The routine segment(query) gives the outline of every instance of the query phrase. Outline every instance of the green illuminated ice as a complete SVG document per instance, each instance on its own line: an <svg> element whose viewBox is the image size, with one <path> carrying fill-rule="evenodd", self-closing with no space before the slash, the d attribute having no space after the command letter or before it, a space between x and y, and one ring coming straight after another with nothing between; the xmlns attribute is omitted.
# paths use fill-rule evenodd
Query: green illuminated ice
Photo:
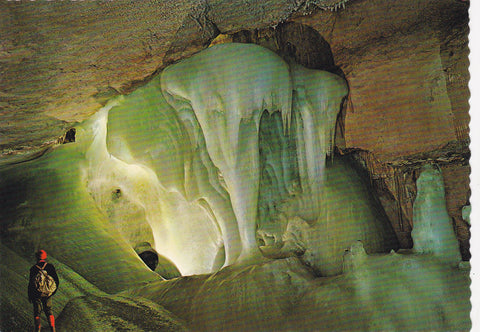
<svg viewBox="0 0 480 332"><path fill-rule="evenodd" d="M331 158L336 118L348 90L345 80L335 74L289 65L275 54L256 45L230 44L215 46L165 69L160 75L131 94L109 102L90 119L76 127L76 142L54 147L37 159L0 168L2 309L1 330L26 330L31 327L30 306L21 295L28 282L26 274L35 249L43 247L57 266L62 283L55 304L59 330L97 331L112 330L283 330L465 330L469 328L468 271L458 270L459 252L445 207L441 175L433 169L424 170L417 183L418 193L414 209L414 252L386 254L397 247L395 236L382 209L369 190L368 184L345 157ZM139 256L145 250L159 255L156 269L152 272Z"/></svg>

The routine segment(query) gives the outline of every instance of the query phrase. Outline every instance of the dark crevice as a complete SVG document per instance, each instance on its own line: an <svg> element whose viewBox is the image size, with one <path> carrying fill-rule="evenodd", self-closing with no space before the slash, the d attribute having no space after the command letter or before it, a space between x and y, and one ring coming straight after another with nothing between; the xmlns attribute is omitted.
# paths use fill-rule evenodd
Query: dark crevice
<svg viewBox="0 0 480 332"><path fill-rule="evenodd" d="M58 138L57 143L59 144L63 144L75 142L76 138L76 129L74 128L69 128L62 137Z"/></svg>
<svg viewBox="0 0 480 332"><path fill-rule="evenodd" d="M158 254L150 250L151 251L146 251L139 254L139 256L146 265L154 272L158 264Z"/></svg>
<svg viewBox="0 0 480 332"><path fill-rule="evenodd" d="M74 142L75 142L76 136L76 129L74 128L70 128L66 133L63 142L63 144Z"/></svg>
<svg viewBox="0 0 480 332"><path fill-rule="evenodd" d="M288 22L288 23L279 24L276 28L272 28L249 30L242 30L232 35L232 41L242 43L254 43L272 50L289 63L297 63L307 68L327 71L344 76L337 66L334 63L333 54L329 44L316 30L309 26L297 23Z"/></svg>

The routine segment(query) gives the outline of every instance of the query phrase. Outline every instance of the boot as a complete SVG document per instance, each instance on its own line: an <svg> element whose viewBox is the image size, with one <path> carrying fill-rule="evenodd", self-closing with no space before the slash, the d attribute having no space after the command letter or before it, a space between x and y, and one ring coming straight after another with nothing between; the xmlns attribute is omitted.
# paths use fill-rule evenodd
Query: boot
<svg viewBox="0 0 480 332"><path fill-rule="evenodd" d="M51 332L56 332L55 325L55 319L53 315L49 315L48 319Z"/></svg>
<svg viewBox="0 0 480 332"><path fill-rule="evenodd" d="M37 317L34 317L34 320L35 332L40 332L41 330L41 318L39 316L35 316Z"/></svg>

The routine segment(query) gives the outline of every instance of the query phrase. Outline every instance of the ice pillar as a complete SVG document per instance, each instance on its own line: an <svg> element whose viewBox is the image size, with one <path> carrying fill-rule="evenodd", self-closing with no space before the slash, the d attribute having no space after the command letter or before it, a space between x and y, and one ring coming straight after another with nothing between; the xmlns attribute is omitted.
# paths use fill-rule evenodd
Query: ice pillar
<svg viewBox="0 0 480 332"><path fill-rule="evenodd" d="M259 158L258 135L260 118L264 111L279 111L282 115L284 127L288 127L290 120L292 87L287 64L272 52L259 46L246 44L223 44L208 49L188 59L166 68L162 74L162 88L167 101L179 112L190 112L190 118L195 117L202 129L208 153L224 182L229 193L241 240L242 256L259 255L254 232L256 222L259 184ZM193 142L199 139L192 137Z"/></svg>
<svg viewBox="0 0 480 332"><path fill-rule="evenodd" d="M445 199L445 191L442 174L439 168L429 165L425 165L417 181L417 194L413 208L413 224L412 237L414 244L414 250L419 252L433 254L439 259L446 262L455 264L460 262L461 258L460 256L459 247L450 218L447 211Z"/></svg>

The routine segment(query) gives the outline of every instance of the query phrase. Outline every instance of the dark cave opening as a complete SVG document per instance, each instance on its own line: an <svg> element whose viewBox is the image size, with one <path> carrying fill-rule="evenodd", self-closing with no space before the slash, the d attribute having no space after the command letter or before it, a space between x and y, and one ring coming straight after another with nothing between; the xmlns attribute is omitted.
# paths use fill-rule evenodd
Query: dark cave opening
<svg viewBox="0 0 480 332"><path fill-rule="evenodd" d="M158 264L158 254L152 251L147 251L140 253L139 256L146 265L154 272Z"/></svg>

